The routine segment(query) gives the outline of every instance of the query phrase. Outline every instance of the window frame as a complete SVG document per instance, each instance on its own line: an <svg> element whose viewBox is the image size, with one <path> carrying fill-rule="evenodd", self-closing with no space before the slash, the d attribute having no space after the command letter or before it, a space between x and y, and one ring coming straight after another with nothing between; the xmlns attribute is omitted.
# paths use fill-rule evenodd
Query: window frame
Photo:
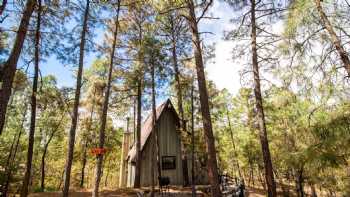
<svg viewBox="0 0 350 197"><path fill-rule="evenodd" d="M176 156L162 156L161 164L162 170L176 170ZM172 159L172 161L166 163L169 163L165 165L164 164L164 163L166 159ZM172 166L167 166L170 165Z"/></svg>

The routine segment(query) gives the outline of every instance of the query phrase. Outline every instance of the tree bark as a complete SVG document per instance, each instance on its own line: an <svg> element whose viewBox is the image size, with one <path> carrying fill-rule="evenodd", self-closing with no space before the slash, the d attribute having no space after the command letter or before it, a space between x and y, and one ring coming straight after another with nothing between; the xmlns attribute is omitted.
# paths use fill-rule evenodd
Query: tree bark
<svg viewBox="0 0 350 197"><path fill-rule="evenodd" d="M140 188L141 174L141 110L142 90L142 78L138 79L137 92L137 121L136 140L136 160L135 173L134 188Z"/></svg>
<svg viewBox="0 0 350 197"><path fill-rule="evenodd" d="M177 51L176 42L177 44L174 21L175 21L172 16L170 22L171 27L171 31L172 49L172 57L174 68L175 74L175 78L177 94L177 101L180 118L181 118L180 123L180 128L182 129L182 133L186 133L186 127L185 123L183 105L182 92L181 85L180 74L177 57ZM181 143L182 158L183 172L183 177L184 179L183 186L187 186L189 183L188 170L186 154L184 145L185 144Z"/></svg>
<svg viewBox="0 0 350 197"><path fill-rule="evenodd" d="M87 161L87 152L88 144L88 140L85 140L83 155L82 162L81 177L80 184L80 188L83 188L84 186L85 173L85 169Z"/></svg>
<svg viewBox="0 0 350 197"><path fill-rule="evenodd" d="M13 138L10 149L9 154L6 161L5 167L5 171L9 171L8 170L10 167L10 161L11 163L13 149L17 138L17 135L14 135ZM20 130L20 134L21 132L23 130Z"/></svg>
<svg viewBox="0 0 350 197"><path fill-rule="evenodd" d="M107 172L105 178L104 186L107 187L108 183L110 166L111 159L109 159L108 162L107 168ZM107 157L106 155L106 159L107 161Z"/></svg>
<svg viewBox="0 0 350 197"><path fill-rule="evenodd" d="M109 100L110 93L112 80L113 69L114 63L114 59L116 47L118 31L119 23L119 13L121 0L118 0L116 18L114 22L115 22L115 28L113 34L113 39L112 48L110 56L109 69L107 82L107 86L105 94L102 113L100 122L101 124L99 134L99 148L102 149L104 148L105 140L105 132L107 120L107 116ZM94 189L92 193L92 197L98 197L99 186L101 179L102 174L103 154L98 154L96 157L97 161L95 179Z"/></svg>
<svg viewBox="0 0 350 197"><path fill-rule="evenodd" d="M135 98L132 100L134 101L133 106L133 143L131 144L135 144L136 142L136 105L137 99Z"/></svg>
<svg viewBox="0 0 350 197"><path fill-rule="evenodd" d="M174 26L173 21L170 21L172 30L171 40L172 38L172 58L175 74L175 78L177 94L177 101L179 113L181 120L180 122L182 130L186 131L186 128L184 122L184 114L182 98L182 93L181 84L179 67L178 63L177 52L177 48L176 43L177 43L176 39Z"/></svg>
<svg viewBox="0 0 350 197"><path fill-rule="evenodd" d="M333 45L334 45L340 57L349 76L350 76L350 60L348 55L345 49L342 45L340 40L336 34L331 23L330 22L323 9L321 3L322 0L314 0L316 7L321 19L322 26L324 26L328 32Z"/></svg>
<svg viewBox="0 0 350 197"><path fill-rule="evenodd" d="M162 176L160 164L160 158L159 143L159 139L157 127L156 122L157 118L156 109L156 93L155 74L155 67L154 62L152 62L151 68L152 88L151 86L152 92L152 120L153 129L152 134L153 132L153 139L155 140L155 144L156 162L158 178ZM152 180L154 180L154 176L153 175ZM154 184L153 182L155 181L152 181L153 185ZM152 170L154 169L152 166ZM152 155L154 155L153 152ZM153 57L153 54L152 55ZM159 184L159 181L158 182Z"/></svg>
<svg viewBox="0 0 350 197"><path fill-rule="evenodd" d="M137 79L137 117L136 146L136 160L135 173L134 188L140 188L141 184L141 118L142 98L143 76L142 65L144 60L140 51L143 46L142 41L143 35L142 26L142 22L138 24L137 23L139 30L138 41L139 46L138 59L140 66L139 70L137 73L138 76L136 77Z"/></svg>
<svg viewBox="0 0 350 197"><path fill-rule="evenodd" d="M17 135L14 135L11 145L8 157L7 158L5 166L5 175L6 173L5 182L4 180L5 184L4 185L0 185L0 194L1 194L6 197L8 188L7 181L9 179L10 171L11 173L12 164L11 162L13 149L17 138ZM19 137L22 131L22 130L20 130Z"/></svg>
<svg viewBox="0 0 350 197"><path fill-rule="evenodd" d="M24 110L20 131L16 139L16 141L14 147L13 154L12 151L12 145L11 147L11 151L7 163L6 167L7 165L6 171L7 169L6 175L5 184L2 189L2 192L3 196L7 196L8 188L11 180L12 172L12 166L16 156L19 144L20 139L22 134L24 130L24 123L26 118L27 112L26 114L27 109L27 105L26 103Z"/></svg>
<svg viewBox="0 0 350 197"><path fill-rule="evenodd" d="M303 173L303 168L299 170L298 170L296 175L297 175L296 183L297 195L299 197L304 197L305 195L303 184L304 180Z"/></svg>
<svg viewBox="0 0 350 197"><path fill-rule="evenodd" d="M231 144L234 152L233 155L234 164L236 165L238 172L239 177L242 179L242 175L241 171L240 166L237 159L237 155L235 143L233 135L233 131L229 115L229 113L230 112L226 111L226 115L228 120L229 128L230 132Z"/></svg>
<svg viewBox="0 0 350 197"><path fill-rule="evenodd" d="M51 135L49 140L48 143L45 144L41 160L41 191L44 191L45 189L45 161L47 153L48 146L53 136L54 135Z"/></svg>
<svg viewBox="0 0 350 197"><path fill-rule="evenodd" d="M197 74L197 78L200 97L200 101L202 116L203 125L205 136L207 153L208 155L208 160L207 164L208 168L208 175L209 181L211 185L211 192L213 197L219 197L222 195L220 190L218 169L217 164L215 141L213 133L211 118L209 107L208 95L204 70L204 65L203 61L201 43L198 28L198 24L195 11L195 6L193 0L188 0L187 5L189 12L189 20L190 26L192 33L192 38L194 50L195 61Z"/></svg>
<svg viewBox="0 0 350 197"><path fill-rule="evenodd" d="M34 138L36 123L36 107L37 97L36 99L38 83L39 72L40 50L40 39L41 17L41 0L38 0L37 18L36 25L35 42L34 63L34 74L32 90L31 101L31 118L29 134L28 141L28 147L27 156L26 169L21 190L20 196L22 197L26 197L28 194L28 187L31 176L32 167L32 163L34 144Z"/></svg>
<svg viewBox="0 0 350 197"><path fill-rule="evenodd" d="M258 60L257 47L257 43L256 39L257 35L256 30L256 21L255 10L256 4L255 0L251 0L251 36L252 42L251 40L252 54L252 62L254 78L254 92L256 101L257 119L258 117L259 133L260 141L263 154L264 165L265 169L265 177L268 190L268 197L273 197L277 196L276 189L276 184L274 179L272 162L270 153L268 140L266 128L265 118L261 93L260 80Z"/></svg>
<svg viewBox="0 0 350 197"><path fill-rule="evenodd" d="M191 92L191 132L192 130L191 137L191 155L192 159L191 164L191 170L192 178L191 176L192 188L192 197L196 197L195 177L195 155L194 157L195 151L195 141L194 124L194 85L192 81Z"/></svg>
<svg viewBox="0 0 350 197"><path fill-rule="evenodd" d="M151 68L151 76L152 82L151 80L152 98L152 128L153 128L151 136L153 142L151 150L151 167L151 197L154 197L155 195L155 188L154 173L155 175L154 168L154 154L156 143L156 134L157 131L155 127L156 125L156 109L155 98L155 94L154 85L155 87L154 80L154 66L152 63ZM155 157L157 157L156 161L158 158L158 152L156 152L157 156ZM158 175L159 177L159 174Z"/></svg>
<svg viewBox="0 0 350 197"><path fill-rule="evenodd" d="M30 19L34 10L36 0L27 0L18 30L13 47L9 56L6 62L2 66L2 75L0 75L0 136L4 128L6 112L8 104L9 99L11 94L12 85L16 71L17 63L22 50L28 27Z"/></svg>
<svg viewBox="0 0 350 197"><path fill-rule="evenodd" d="M82 84L83 67L84 61L85 44L86 40L86 34L88 26L88 21L90 4L90 0L86 0L86 5L84 13L83 24L83 26L81 34L79 58L79 65L78 69L76 87L75 94L73 111L71 127L69 133L68 148L68 152L66 160L64 179L63 191L62 192L63 197L68 197L69 188L70 184L70 178L71 170L73 159L74 148L75 140L76 130L78 119L78 115L79 117L78 111L80 99L80 92Z"/></svg>
<svg viewBox="0 0 350 197"><path fill-rule="evenodd" d="M80 188L83 188L84 186L85 174L85 170L87 162L87 154L88 146L89 142L91 142L89 138L86 138L85 141L83 154L82 163L81 173ZM91 109L90 114L89 122L87 130L89 133L90 135L92 125L93 123L93 117L95 105L95 100L93 100ZM94 95L96 92L96 86L94 89Z"/></svg>
<svg viewBox="0 0 350 197"><path fill-rule="evenodd" d="M8 189L11 181L12 175L12 166L16 156L19 144L19 141L23 132L23 130L22 128L17 138L17 140L14 151L11 161L9 164L9 168L7 173L6 174L6 179L3 191L1 192L3 192L3 196L7 196Z"/></svg>
<svg viewBox="0 0 350 197"><path fill-rule="evenodd" d="M63 115L60 120L56 127L54 129L51 133L47 142L45 143L41 160L41 191L44 191L45 189L45 161L49 144L50 144L55 134L58 130L65 116L66 115Z"/></svg>

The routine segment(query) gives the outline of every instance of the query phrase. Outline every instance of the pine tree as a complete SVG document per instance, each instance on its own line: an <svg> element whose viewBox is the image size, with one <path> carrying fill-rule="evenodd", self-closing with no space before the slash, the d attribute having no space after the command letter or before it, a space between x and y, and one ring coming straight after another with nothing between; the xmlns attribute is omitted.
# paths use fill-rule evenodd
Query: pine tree
<svg viewBox="0 0 350 197"><path fill-rule="evenodd" d="M0 75L0 85L1 83L0 90L0 136L4 128L5 122L5 117L8 104L11 93L12 86L16 71L17 63L22 50L23 46L30 20L36 4L36 0L27 0L25 6L21 20L13 47L8 58L4 64L0 66L1 71L0 72L3 75Z"/></svg>
<svg viewBox="0 0 350 197"><path fill-rule="evenodd" d="M174 79L176 89L177 103L177 107L181 121L180 120L181 136L182 140L181 146L182 156L183 174L184 180L183 185L186 186L189 184L188 169L187 159L184 141L188 134L186 126L186 122L184 114L183 103L182 81L181 77L183 73L181 73L181 67L179 59L183 58L187 56L189 52L190 40L190 34L187 27L185 18L181 16L181 10L174 9L170 11L163 16L160 17L161 29L165 37L166 42L169 42L170 52L170 58L173 65ZM167 8L176 6L176 4L169 2L162 6Z"/></svg>
<svg viewBox="0 0 350 197"><path fill-rule="evenodd" d="M41 11L42 9L41 0L38 1L36 24L35 37L35 43L34 66L34 74L32 91L31 100L31 113L30 126L28 144L27 158L25 176L24 174L23 184L21 190L21 197L26 197L28 194L28 187L31 175L32 167L32 163L34 144L34 137L36 126L36 119L37 97L38 82L39 74L40 52L40 45L41 17Z"/></svg>
<svg viewBox="0 0 350 197"><path fill-rule="evenodd" d="M99 148L102 149L104 148L105 140L105 133L107 118L107 114L109 102L110 92L111 90L112 78L114 63L118 32L119 24L119 18L120 6L121 0L118 0L116 11L116 16L113 26L114 24L113 39L111 49L109 66L108 70L107 85L104 97L103 107L101 117L100 123L101 123L99 135ZM98 197L99 195L98 193L101 176L102 172L103 154L98 154L97 157L96 174L94 188L92 195L94 197Z"/></svg>
<svg viewBox="0 0 350 197"><path fill-rule="evenodd" d="M193 0L187 0L186 4L189 14L187 19L192 33L192 38L194 54L196 66L197 78L199 91L202 116L203 126L205 135L208 157L208 175L211 186L211 192L212 196L217 197L221 197L221 192L219 184L219 177L217 161L215 143L214 137L209 106L208 92L206 82L203 59L202 51L201 42L200 36L198 28L198 23L204 15L209 7L214 1L207 1L203 2L204 6L202 13L198 18L196 15L195 4Z"/></svg>
<svg viewBox="0 0 350 197"><path fill-rule="evenodd" d="M86 35L88 27L89 14L90 6L90 0L86 0L86 4L84 12L83 23L83 25L81 33L79 50L79 64L77 76L76 87L75 91L74 104L72 118L71 127L69 132L68 151L65 168L64 175L64 184L62 194L64 197L68 197L69 193L68 195L70 184L70 178L73 159L74 148L75 142L75 137L78 119L78 111L80 99L82 79L83 72L84 56L85 49Z"/></svg>
<svg viewBox="0 0 350 197"><path fill-rule="evenodd" d="M338 53L342 62L343 62L344 66L347 71L348 75L350 75L350 59L348 55L339 38L335 32L333 27L326 14L325 13L321 4L322 0L314 0L318 12L320 16L322 26L327 30L330 36L330 38Z"/></svg>
<svg viewBox="0 0 350 197"><path fill-rule="evenodd" d="M265 174L266 182L268 190L268 196L273 197L277 196L276 189L276 184L274 178L272 163L269 145L267 135L265 117L261 92L260 81L259 67L258 62L257 43L256 38L257 40L257 32L255 11L256 9L256 4L255 0L251 0L251 37L252 43L251 41L252 53L252 61L254 80L254 91L256 102L257 116L258 120L260 141L262 149L265 169Z"/></svg>

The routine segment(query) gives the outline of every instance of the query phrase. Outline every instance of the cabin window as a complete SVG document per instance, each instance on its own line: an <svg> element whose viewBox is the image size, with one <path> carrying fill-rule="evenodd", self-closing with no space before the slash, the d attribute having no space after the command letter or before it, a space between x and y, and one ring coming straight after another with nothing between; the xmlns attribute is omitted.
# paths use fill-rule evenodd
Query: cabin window
<svg viewBox="0 0 350 197"><path fill-rule="evenodd" d="M167 170L176 169L176 156L162 156L162 168L163 170Z"/></svg>

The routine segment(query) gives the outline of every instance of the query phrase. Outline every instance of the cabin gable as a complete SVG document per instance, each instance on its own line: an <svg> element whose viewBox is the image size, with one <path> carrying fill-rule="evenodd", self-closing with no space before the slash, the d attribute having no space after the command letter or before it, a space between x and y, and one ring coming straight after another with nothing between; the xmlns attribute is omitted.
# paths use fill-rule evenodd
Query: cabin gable
<svg viewBox="0 0 350 197"><path fill-rule="evenodd" d="M177 118L174 114L170 109L164 109L164 110L158 119L156 123L156 130L158 134L159 138L159 145L161 172L163 177L165 176L170 178L171 185L182 185L183 183L182 169L181 154L181 145L179 133L177 130L178 128L178 123ZM154 178L156 184L158 175L157 165L153 165L151 159L152 159L152 153L155 161L156 159L156 150L152 150L152 147L155 143L153 138L149 137L146 142L141 154L142 161L141 162L141 186L150 186L152 182L151 177L151 167L153 166L155 175ZM174 167L170 166L172 168L167 168L167 160L175 159L175 163Z"/></svg>
<svg viewBox="0 0 350 197"><path fill-rule="evenodd" d="M159 146L159 150L160 156L159 160L161 167L161 172L163 177L169 177L171 185L182 185L183 183L182 155L181 150L181 142L180 133L178 132L179 122L179 118L174 108L169 100L157 108L156 132L158 133ZM158 172L157 165L152 164L152 157L156 163L156 149L152 150L152 147L155 143L153 138L152 138L150 133L145 140L141 152L141 186L150 186L152 182L151 175L151 168L153 167L155 175L154 176L154 182L157 183ZM129 153L128 162L128 167L129 171L128 176L128 186L131 187L133 185L135 165L133 157L132 157L134 153ZM150 120L146 118L145 124L142 126L145 128L149 128L148 124ZM154 128L151 128L151 132L154 132ZM142 132L146 132L148 131L143 129Z"/></svg>

